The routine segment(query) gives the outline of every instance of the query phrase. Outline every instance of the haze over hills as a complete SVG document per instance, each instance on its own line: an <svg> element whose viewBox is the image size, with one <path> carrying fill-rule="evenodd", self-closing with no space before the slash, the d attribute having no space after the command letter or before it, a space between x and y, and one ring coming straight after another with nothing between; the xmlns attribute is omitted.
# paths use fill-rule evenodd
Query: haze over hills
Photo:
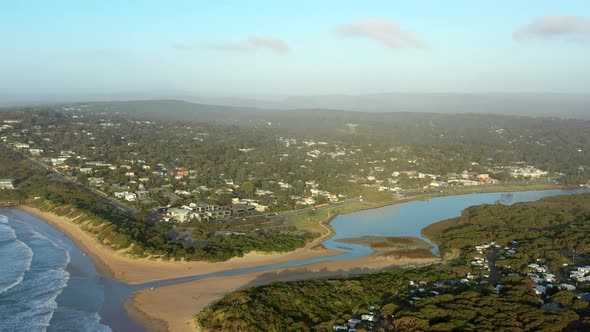
<svg viewBox="0 0 590 332"><path fill-rule="evenodd" d="M480 94L468 93L385 93L381 94L351 95L335 95L299 96L288 97L279 101L270 101L247 99L225 98L207 98L193 99L200 102L233 106L244 106L274 109L296 109L300 108L323 109L333 109L366 112L421 112L444 113L481 113L532 116L576 118L590 118L590 96L578 94L528 93L484 93Z"/></svg>
<svg viewBox="0 0 590 332"><path fill-rule="evenodd" d="M293 96L280 99L261 99L191 96L187 94L166 94L156 100L141 94L109 96L96 96L94 101L112 102L112 108L134 112L157 113L170 107L177 112L188 115L192 112L213 111L222 112L245 111L276 111L300 109L326 109L361 112L418 112L454 114L458 113L497 114L540 117L579 118L586 119L590 118L590 96L581 94L501 93L476 94L472 93L383 93L385 94ZM65 96L60 100L58 96L47 96L47 98L28 102L14 97L0 95L0 107L67 103L77 99Z"/></svg>

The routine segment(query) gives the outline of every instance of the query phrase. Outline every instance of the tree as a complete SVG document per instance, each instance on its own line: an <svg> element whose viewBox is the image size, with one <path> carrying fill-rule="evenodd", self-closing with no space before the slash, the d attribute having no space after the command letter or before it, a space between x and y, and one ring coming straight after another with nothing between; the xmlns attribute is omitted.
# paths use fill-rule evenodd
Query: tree
<svg viewBox="0 0 590 332"><path fill-rule="evenodd" d="M248 181L247 181L243 183L242 184L240 187L241 192L249 198L251 195L254 189L254 185L252 182Z"/></svg>
<svg viewBox="0 0 590 332"><path fill-rule="evenodd" d="M219 196L218 203L220 205L230 205L232 202L232 195L228 193L223 193Z"/></svg>

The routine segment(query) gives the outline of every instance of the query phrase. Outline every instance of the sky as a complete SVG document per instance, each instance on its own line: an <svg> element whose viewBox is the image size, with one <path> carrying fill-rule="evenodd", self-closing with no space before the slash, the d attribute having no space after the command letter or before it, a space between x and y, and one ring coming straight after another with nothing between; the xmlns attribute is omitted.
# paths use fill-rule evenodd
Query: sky
<svg viewBox="0 0 590 332"><path fill-rule="evenodd" d="M590 1L452 1L346 1L254 1L133 1L0 0L0 98L39 98L52 95L79 98L142 95L154 97L181 95L251 98L270 98L296 95L359 94L398 92L424 92L428 93L547 92L585 94L590 92Z"/></svg>

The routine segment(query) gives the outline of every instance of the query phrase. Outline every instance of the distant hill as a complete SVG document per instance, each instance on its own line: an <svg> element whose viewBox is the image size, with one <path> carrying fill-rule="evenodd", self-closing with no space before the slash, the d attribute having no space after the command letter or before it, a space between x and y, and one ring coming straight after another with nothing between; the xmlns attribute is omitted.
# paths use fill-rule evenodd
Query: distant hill
<svg viewBox="0 0 590 332"><path fill-rule="evenodd" d="M257 109L246 107L239 107L199 104L176 100L143 100L139 101L123 101L77 103L78 106L85 105L86 110L98 112L117 112L144 116L161 119L190 120L199 120L205 122L220 120L246 112L253 112Z"/></svg>
<svg viewBox="0 0 590 332"><path fill-rule="evenodd" d="M517 136L525 134L536 136L547 136L550 140L566 133L574 135L584 135L590 131L590 120L566 119L543 117L536 118L523 116L468 113L384 112L360 112L341 110L317 109L302 109L284 110L199 104L173 100L152 100L154 101L98 102L79 103L59 106L65 108L72 107L94 112L107 112L127 114L139 119L152 120L169 120L243 126L278 130L282 133L305 134L315 137L341 136L368 137L399 140L408 144L417 143L436 143L444 136L447 141L462 142L467 138L485 143L496 140L503 136L502 130ZM587 145L581 141L581 146Z"/></svg>
<svg viewBox="0 0 590 332"><path fill-rule="evenodd" d="M297 109L301 108L326 109L333 109L366 112L419 112L442 113L480 113L570 118L590 118L590 96L570 94L542 94L538 93L522 94L510 94L428 93L387 93L383 94L295 96L278 101L269 101L249 99L221 98L197 98L192 100L201 102L234 106L253 107L271 109Z"/></svg>
<svg viewBox="0 0 590 332"><path fill-rule="evenodd" d="M419 112L457 114L462 113L514 115L521 116L572 118L590 119L590 95L572 94L537 93L384 93L382 94L294 96L283 99L267 100L247 98L193 97L187 94L162 100L148 100L136 96L137 101L104 101L88 103L95 106L121 110L125 112L158 115L162 109L168 110L177 115L192 116L196 111L210 116L217 112L228 113L257 112L302 109L325 109L362 112ZM27 103L17 101L16 97L4 96L0 94L0 106L23 106ZM116 96L115 100L126 100L121 96ZM44 104L55 104L60 103L48 101ZM29 103L39 106L39 102ZM103 97L95 100L105 100Z"/></svg>

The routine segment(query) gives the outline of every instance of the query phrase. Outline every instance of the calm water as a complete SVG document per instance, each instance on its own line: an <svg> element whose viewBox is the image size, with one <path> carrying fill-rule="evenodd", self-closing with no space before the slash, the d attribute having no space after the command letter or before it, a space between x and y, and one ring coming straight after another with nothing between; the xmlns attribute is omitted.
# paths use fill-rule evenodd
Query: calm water
<svg viewBox="0 0 590 332"><path fill-rule="evenodd" d="M341 251L342 255L299 260L253 268L234 270L183 278L148 283L143 286L148 287L169 285L174 283L198 280L211 277L236 275L246 273L264 271L278 268L302 266L308 264L329 261L345 260L363 257L372 253L372 249L366 246L337 242L338 239L368 236L411 236L420 238L430 243L428 239L421 237L421 229L431 224L442 220L460 216L462 210L470 206L495 203L499 201L505 204L511 204L528 201L532 201L551 196L589 192L589 189L575 189L571 190L550 190L519 192L474 194L440 197L431 199L427 201L415 201L374 209L350 213L338 216L330 223L337 234L322 243L326 248ZM438 249L435 245L433 253L438 254Z"/></svg>
<svg viewBox="0 0 590 332"><path fill-rule="evenodd" d="M431 243L427 238L422 237L421 232L423 228L439 221L460 216L462 210L470 206L499 202L509 205L520 202L533 201L550 196L588 192L588 189L575 189L573 190L552 190L499 193L489 193L449 196L433 198L427 201L414 201L375 209L356 212L339 216L331 222L331 226L336 230L336 235L330 240L324 243L333 245L334 240L366 236L408 236L417 237ZM438 255L438 248L434 247L433 252Z"/></svg>
<svg viewBox="0 0 590 332"><path fill-rule="evenodd" d="M19 210L9 209L0 210L0 331L144 331L145 329L129 318L123 303L137 290L220 276L227 276L286 267L292 267L326 261L343 260L364 257L373 251L368 247L337 242L338 239L368 236L412 236L422 238L420 232L422 228L438 221L459 216L464 208L475 205L494 203L500 201L505 204L536 200L549 196L587 192L587 189L475 194L434 198L428 201L417 201L342 215L331 221L337 235L323 243L327 248L342 251L341 255L294 261L254 268L234 270L169 280L165 280L137 285L128 285L99 274L90 260L64 235L38 219Z"/></svg>

